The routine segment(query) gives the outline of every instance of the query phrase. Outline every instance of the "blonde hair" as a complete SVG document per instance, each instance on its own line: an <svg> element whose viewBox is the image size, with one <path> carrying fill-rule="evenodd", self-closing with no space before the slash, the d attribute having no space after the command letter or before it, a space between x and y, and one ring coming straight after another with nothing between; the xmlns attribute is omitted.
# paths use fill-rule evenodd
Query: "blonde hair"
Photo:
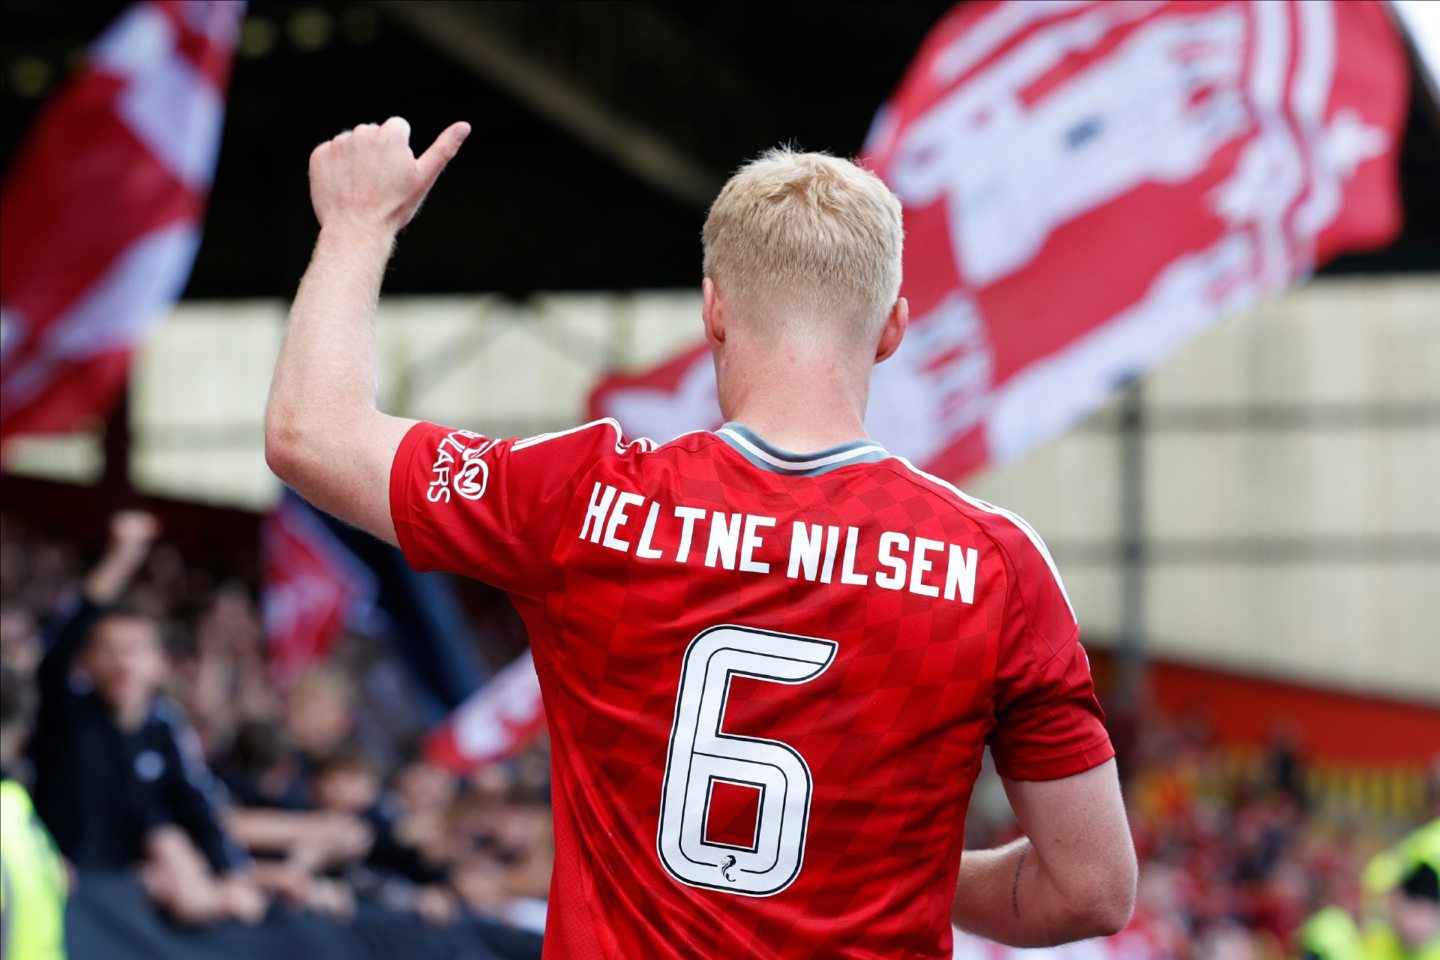
<svg viewBox="0 0 1440 960"><path fill-rule="evenodd" d="M900 201L875 174L847 160L816 152L799 152L784 147L772 149L737 170L711 205L703 230L704 271L722 290L743 321L754 321L761 335L778 335L782 329L808 336L850 336L875 333L899 295L903 236Z"/></svg>

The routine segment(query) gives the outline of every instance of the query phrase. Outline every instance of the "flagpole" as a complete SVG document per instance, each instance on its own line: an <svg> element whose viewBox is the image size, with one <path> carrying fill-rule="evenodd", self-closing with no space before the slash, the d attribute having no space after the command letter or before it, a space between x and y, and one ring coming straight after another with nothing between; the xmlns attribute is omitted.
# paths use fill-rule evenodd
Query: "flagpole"
<svg viewBox="0 0 1440 960"><path fill-rule="evenodd" d="M1144 404L1143 383L1137 378L1132 378L1122 385L1119 416L1120 484L1121 625L1119 649L1121 702L1132 708L1139 704L1145 678L1145 644L1144 640L1146 551L1145 509Z"/></svg>
<svg viewBox="0 0 1440 960"><path fill-rule="evenodd" d="M105 421L103 444L104 462L101 489L105 491L105 497L111 504L120 504L128 500L132 491L130 466L132 434L130 426L130 412L129 389L128 384L119 391L118 401Z"/></svg>

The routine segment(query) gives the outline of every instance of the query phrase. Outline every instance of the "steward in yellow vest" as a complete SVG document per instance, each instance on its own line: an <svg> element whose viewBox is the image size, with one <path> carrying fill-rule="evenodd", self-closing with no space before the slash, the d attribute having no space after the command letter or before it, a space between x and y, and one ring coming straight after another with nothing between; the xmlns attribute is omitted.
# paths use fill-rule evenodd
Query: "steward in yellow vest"
<svg viewBox="0 0 1440 960"><path fill-rule="evenodd" d="M1305 922L1299 933L1299 947L1302 960L1364 960L1360 930L1350 913L1343 908L1332 906L1320 911Z"/></svg>
<svg viewBox="0 0 1440 960"><path fill-rule="evenodd" d="M1435 820L1410 834L1395 847L1375 857L1367 867L1363 878L1371 913L1364 929L1365 960L1440 960L1440 820Z"/></svg>
<svg viewBox="0 0 1440 960"><path fill-rule="evenodd" d="M64 919L69 880L65 865L23 786L3 775L3 769L16 759L27 723L28 687L15 671L7 669L0 673L0 954L7 960L65 960Z"/></svg>
<svg viewBox="0 0 1440 960"><path fill-rule="evenodd" d="M0 780L0 934L5 960L61 960L65 957L64 936L64 915L68 884L65 867L46 829L37 816L24 788L13 779Z"/></svg>

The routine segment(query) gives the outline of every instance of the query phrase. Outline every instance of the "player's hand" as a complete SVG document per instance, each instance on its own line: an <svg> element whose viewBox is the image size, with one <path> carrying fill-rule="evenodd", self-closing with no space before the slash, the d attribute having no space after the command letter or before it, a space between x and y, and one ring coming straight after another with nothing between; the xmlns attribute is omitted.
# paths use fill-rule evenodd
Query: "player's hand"
<svg viewBox="0 0 1440 960"><path fill-rule="evenodd" d="M402 118L392 117L382 125L363 124L317 147L310 156L309 173L312 204L322 227L355 227L396 232L410 221L448 162L455 156L471 129L468 123L458 122L449 126L423 154L415 158L409 145L410 125Z"/></svg>

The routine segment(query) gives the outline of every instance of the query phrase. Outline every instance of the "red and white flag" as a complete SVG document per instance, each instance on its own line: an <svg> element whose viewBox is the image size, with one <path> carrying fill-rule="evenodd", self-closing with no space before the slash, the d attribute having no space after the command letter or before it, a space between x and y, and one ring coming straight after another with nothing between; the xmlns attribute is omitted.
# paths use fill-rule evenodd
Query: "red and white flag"
<svg viewBox="0 0 1440 960"><path fill-rule="evenodd" d="M224 95L244 4L225 0L151 0L128 8L96 43L85 66L44 109L23 145L0 194L0 440L21 433L66 431L87 418L106 416L124 385L131 351L178 297L188 278L200 237L200 221L215 168L224 114Z"/></svg>
<svg viewBox="0 0 1440 960"><path fill-rule="evenodd" d="M265 519L261 531L262 606L272 679L279 685L286 688L310 665L323 662L348 627L368 622L378 591L376 576L327 527L315 510L288 489L274 511Z"/></svg>
<svg viewBox="0 0 1440 960"><path fill-rule="evenodd" d="M429 734L424 743L425 756L433 763L460 774L513 755L530 743L545 727L545 718L538 680L529 650L503 668L454 712L448 720Z"/></svg>
<svg viewBox="0 0 1440 960"><path fill-rule="evenodd" d="M912 328L896 357L877 368L867 427L888 448L943 476L956 477L989 462L1012 459L1060 433L1095 409L1117 386L1143 373L1203 329L1296 285L1341 250L1381 247L1400 229L1396 158L1407 106L1407 66L1399 36L1379 0L1124 0L984 0L957 7L934 28L895 95L876 117L864 154L903 201L906 227L904 294L910 299ZM603 381L591 397L592 414L617 417L630 432L663 438L718 423L709 351L698 348L651 372Z"/></svg>

